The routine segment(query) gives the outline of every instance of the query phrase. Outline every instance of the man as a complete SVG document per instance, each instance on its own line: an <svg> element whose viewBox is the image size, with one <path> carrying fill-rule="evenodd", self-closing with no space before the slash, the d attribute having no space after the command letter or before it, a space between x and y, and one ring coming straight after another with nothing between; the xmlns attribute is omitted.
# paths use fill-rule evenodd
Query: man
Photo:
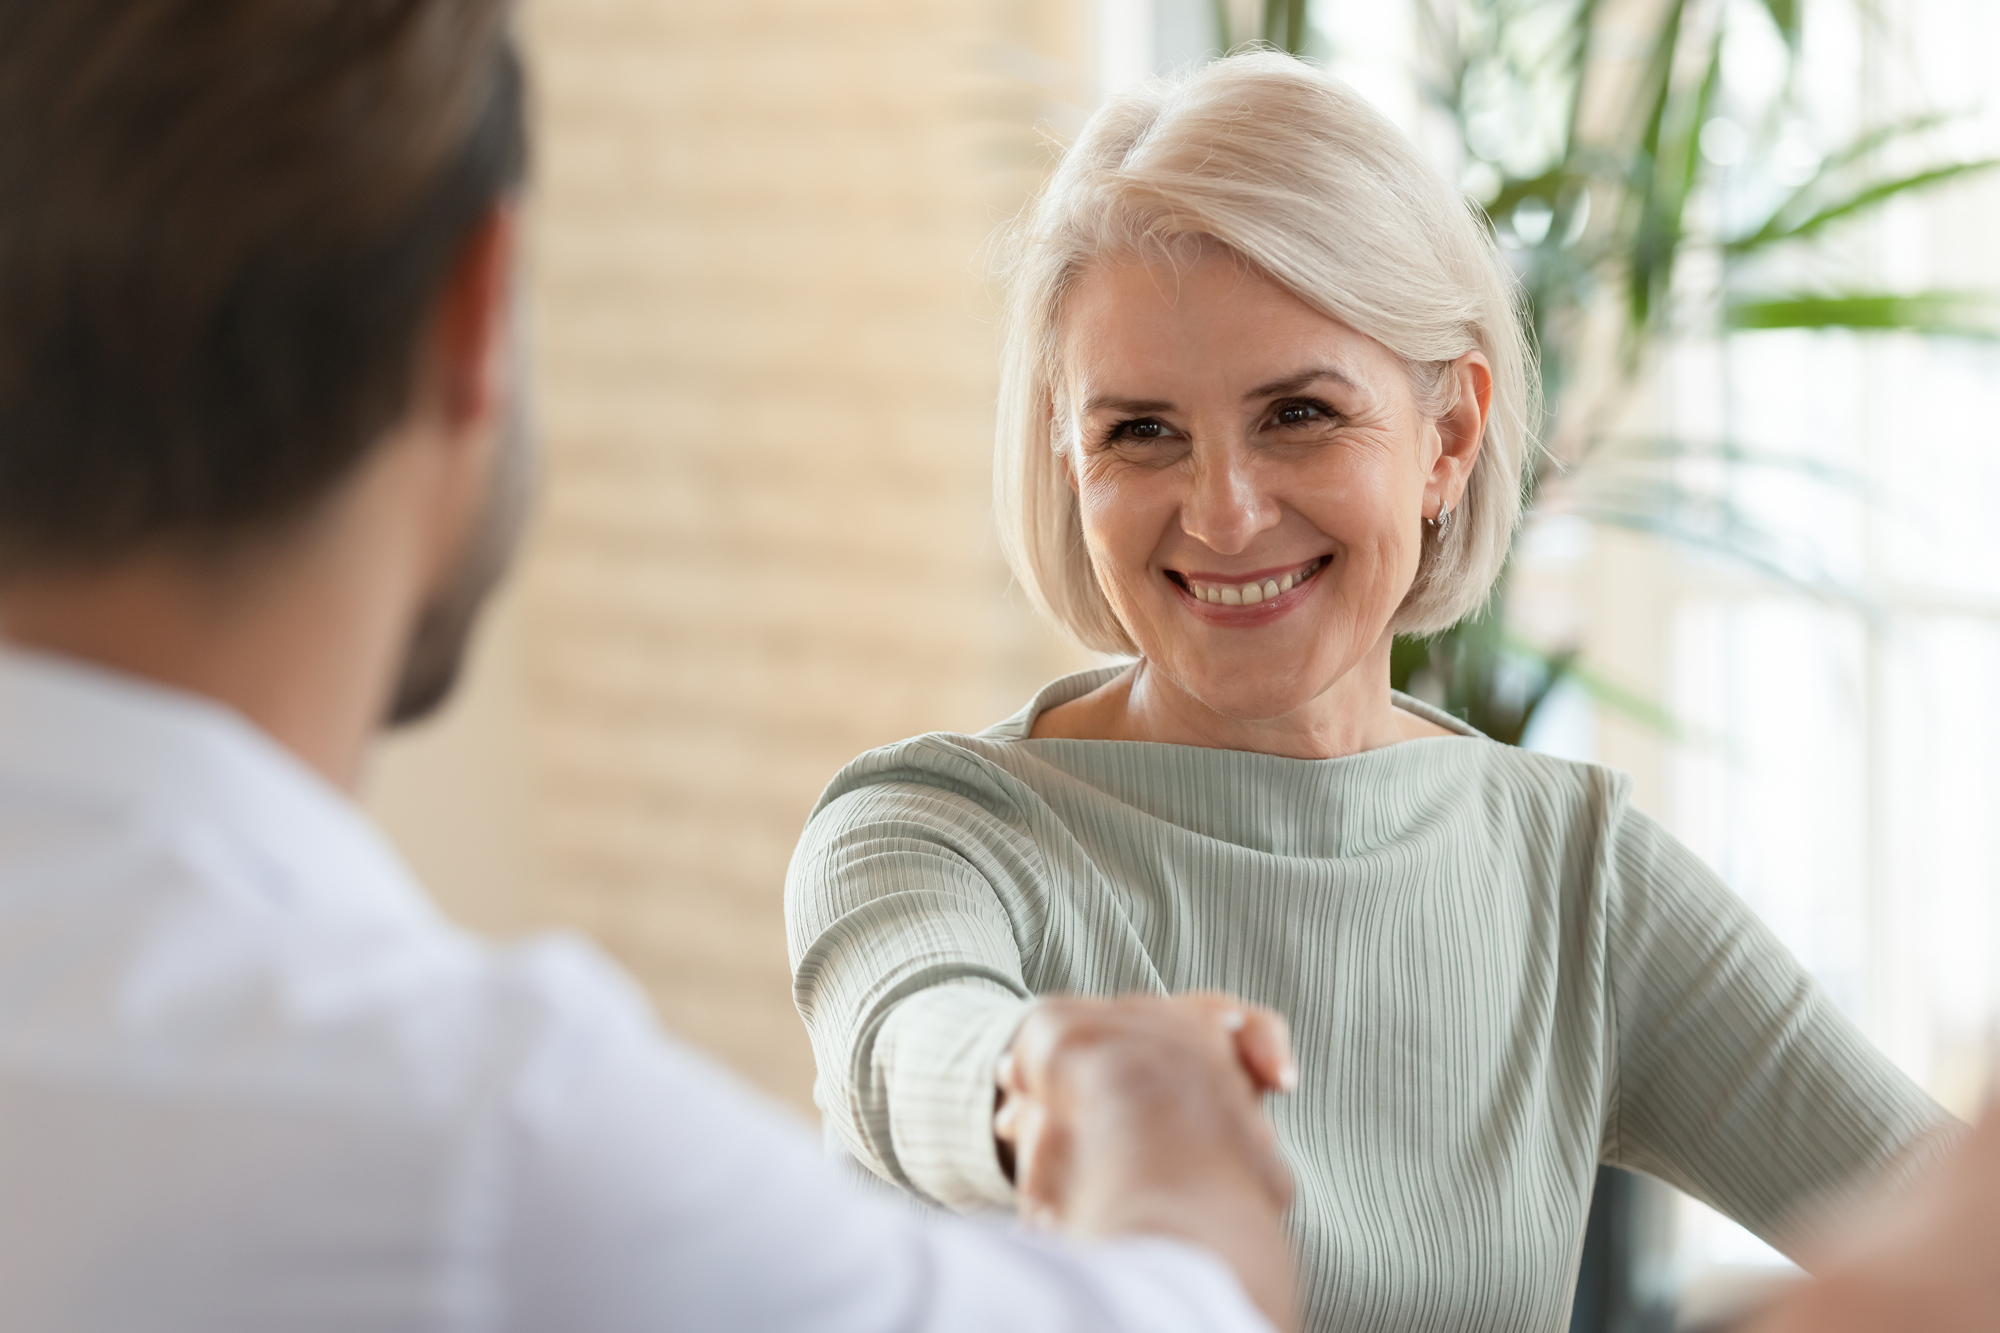
<svg viewBox="0 0 2000 1333"><path fill-rule="evenodd" d="M1260 1090L1289 1076L1281 1023L1220 997L1132 1001L1097 1030L1031 1019L1007 1075L1032 1206L1085 1236L1136 1235L1087 1247L915 1214L843 1191L798 1128L652 1026L633 990L591 949L560 939L499 951L444 924L347 798L380 721L420 715L448 692L473 615L511 548L529 472L522 432L504 430L516 389L509 327L525 130L505 0L0 0L0 625L0 1059L0 1329L506 1329L1248 1329L1289 1322L1291 1278L1280 1221L1289 1186L1260 1118Z"/></svg>

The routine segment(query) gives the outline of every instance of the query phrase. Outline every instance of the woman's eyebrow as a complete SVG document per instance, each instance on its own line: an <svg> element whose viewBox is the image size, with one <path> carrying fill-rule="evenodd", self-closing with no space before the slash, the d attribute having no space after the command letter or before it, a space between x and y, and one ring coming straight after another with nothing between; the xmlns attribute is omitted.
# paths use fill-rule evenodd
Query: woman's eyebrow
<svg viewBox="0 0 2000 1333"><path fill-rule="evenodd" d="M1341 370L1331 367L1322 366L1311 368L1279 380L1257 387L1244 395L1245 401L1295 393L1318 381L1327 380L1333 381L1352 389L1360 388L1355 381Z"/></svg>
<svg viewBox="0 0 2000 1333"><path fill-rule="evenodd" d="M1356 390L1360 386L1344 372L1334 367L1323 366L1308 369L1255 388L1244 395L1246 401L1298 392L1317 381L1332 381ZM1166 400L1139 400L1097 395L1083 405L1086 414L1108 409L1129 414L1142 414L1172 411L1176 405Z"/></svg>
<svg viewBox="0 0 2000 1333"><path fill-rule="evenodd" d="M1090 398L1083 407L1086 414L1110 408L1123 413L1142 414L1174 410L1174 404L1164 400L1135 400L1101 396Z"/></svg>

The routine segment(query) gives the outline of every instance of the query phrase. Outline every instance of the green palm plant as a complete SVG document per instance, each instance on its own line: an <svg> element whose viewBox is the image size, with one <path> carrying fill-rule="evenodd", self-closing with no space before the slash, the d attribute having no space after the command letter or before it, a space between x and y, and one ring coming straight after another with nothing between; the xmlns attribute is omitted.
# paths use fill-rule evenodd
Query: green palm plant
<svg viewBox="0 0 2000 1333"><path fill-rule="evenodd" d="M1943 122L1935 115L1873 128L1822 159L1802 181L1772 197L1747 225L1723 231L1696 204L1717 188L1719 170L1702 148L1720 96L1726 0L1661 0L1639 40L1643 60L1609 62L1595 38L1605 0L1421 0L1434 77L1427 92L1458 127L1489 224L1507 245L1526 292L1524 318L1540 353L1546 399L1545 447L1525 484L1530 515L1552 499L1584 519L1710 550L1774 579L1823 596L1853 594L1784 558L1779 540L1730 502L1728 478L1748 470L1780 467L1829 485L1854 487L1856 480L1823 463L1723 442L1623 435L1616 428L1667 338L1697 332L1723 337L1766 329L1897 331L1940 336L1993 336L1992 305L1982 294L1958 291L1798 290L1777 277L1895 200L2000 166L1995 160L1945 160L1906 172L1882 169L1884 158L1919 145ZM1664 712L1585 669L1576 648L1538 648L1508 630L1506 574L1486 611L1435 638L1397 642L1391 668L1397 688L1418 688L1495 739L1519 744L1539 708L1565 680L1582 685L1606 704L1669 728ZM1265 0L1254 32L1230 24L1240 7L1212 0L1221 47L1255 39L1300 54L1311 41L1306 0ZM1676 280L1697 250L1716 257L1720 289L1690 302ZM1800 0L1759 0L1794 56L1800 40ZM1700 489L1679 480L1688 457L1707 459L1725 482ZM1789 91L1772 89L1766 119L1774 121ZM1633 6L1620 7L1629 51Z"/></svg>

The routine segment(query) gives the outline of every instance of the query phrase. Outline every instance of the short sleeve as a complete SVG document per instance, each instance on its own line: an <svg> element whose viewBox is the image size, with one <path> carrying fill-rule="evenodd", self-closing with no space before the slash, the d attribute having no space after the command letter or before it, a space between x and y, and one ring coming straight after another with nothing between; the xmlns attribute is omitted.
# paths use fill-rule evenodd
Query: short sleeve
<svg viewBox="0 0 2000 1333"><path fill-rule="evenodd" d="M1816 1196L1863 1181L1949 1140L1956 1122L1875 1048L1753 912L1689 851L1645 816L1626 810L1612 841L1606 951L1615 1080L1606 1127L1605 1160L1648 1172L1713 1205L1771 1243L1782 1244L1799 1210Z"/></svg>

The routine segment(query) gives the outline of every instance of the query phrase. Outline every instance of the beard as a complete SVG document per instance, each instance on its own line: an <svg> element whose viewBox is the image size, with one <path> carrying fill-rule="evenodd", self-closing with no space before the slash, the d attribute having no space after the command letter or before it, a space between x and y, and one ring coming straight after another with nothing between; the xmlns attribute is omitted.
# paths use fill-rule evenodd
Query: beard
<svg viewBox="0 0 2000 1333"><path fill-rule="evenodd" d="M424 604L411 631L386 720L391 728L429 717L448 699L459 679L480 612L508 570L519 543L531 505L536 471L536 451L523 399L518 394L502 423L486 493L449 576Z"/></svg>

